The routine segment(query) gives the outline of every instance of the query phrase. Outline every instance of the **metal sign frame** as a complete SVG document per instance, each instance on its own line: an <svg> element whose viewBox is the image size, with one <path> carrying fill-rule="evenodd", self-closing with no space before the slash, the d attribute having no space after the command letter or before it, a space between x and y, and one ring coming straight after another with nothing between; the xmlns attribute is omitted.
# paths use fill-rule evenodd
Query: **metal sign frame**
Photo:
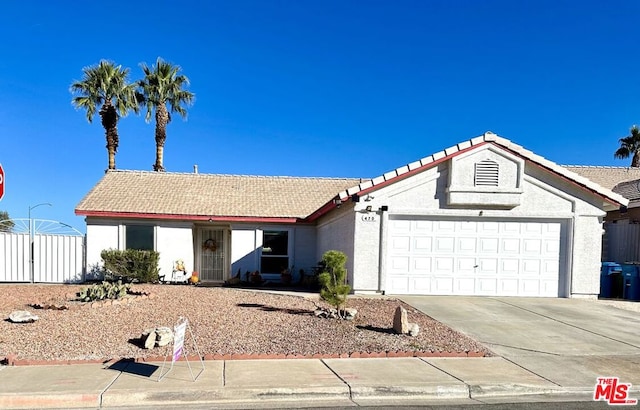
<svg viewBox="0 0 640 410"><path fill-rule="evenodd" d="M157 381L160 382L173 369L174 363L183 357L187 364L193 382L195 382L205 369L204 362L197 346L196 340L190 326L187 318L181 317L180 316L174 328L174 332L173 347L171 357L171 365L165 373L164 370L167 360L168 354L165 358ZM198 374L194 376L194 374L187 356L184 346L187 330L190 334L193 345L202 367Z"/></svg>

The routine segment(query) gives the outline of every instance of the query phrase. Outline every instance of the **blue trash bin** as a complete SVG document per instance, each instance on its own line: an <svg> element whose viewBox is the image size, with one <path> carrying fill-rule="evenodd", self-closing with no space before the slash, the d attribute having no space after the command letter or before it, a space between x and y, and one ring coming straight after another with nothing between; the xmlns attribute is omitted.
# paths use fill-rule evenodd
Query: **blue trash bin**
<svg viewBox="0 0 640 410"><path fill-rule="evenodd" d="M611 298L622 297L622 289L618 289L619 281L622 271L622 267L620 264L613 262L603 262L601 267L600 286L600 298Z"/></svg>
<svg viewBox="0 0 640 410"><path fill-rule="evenodd" d="M636 301L640 300L640 266L636 265L623 265L623 298L626 300Z"/></svg>

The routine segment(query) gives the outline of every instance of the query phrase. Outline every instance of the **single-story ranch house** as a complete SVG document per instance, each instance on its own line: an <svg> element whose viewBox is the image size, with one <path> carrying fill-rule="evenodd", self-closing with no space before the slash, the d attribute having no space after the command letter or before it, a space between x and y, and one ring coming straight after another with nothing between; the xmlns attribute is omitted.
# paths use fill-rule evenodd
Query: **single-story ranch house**
<svg viewBox="0 0 640 410"><path fill-rule="evenodd" d="M221 175L135 171L109 171L76 207L76 214L87 217L87 266L101 263L100 253L104 249L156 249L160 254L161 274L171 273L175 260L184 259L187 269L197 271L202 281L221 282L240 273L258 270L267 278L277 279L280 270L287 268L311 270L327 250L341 250L348 256L348 281L357 293L574 297L597 297L599 288L602 223L606 212L628 205L624 197L494 134L489 132L371 179L344 179Z"/></svg>

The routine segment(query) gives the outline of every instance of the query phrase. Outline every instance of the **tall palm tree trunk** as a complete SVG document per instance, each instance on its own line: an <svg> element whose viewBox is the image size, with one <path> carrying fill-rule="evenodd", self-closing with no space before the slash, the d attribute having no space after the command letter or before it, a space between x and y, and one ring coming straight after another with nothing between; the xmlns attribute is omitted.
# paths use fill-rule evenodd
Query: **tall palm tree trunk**
<svg viewBox="0 0 640 410"><path fill-rule="evenodd" d="M117 129L118 116L116 110L108 100L102 107L99 113L101 117L102 124L105 130L106 138L106 146L108 153L108 169L116 169L115 160L115 155L117 151L119 140Z"/></svg>
<svg viewBox="0 0 640 410"><path fill-rule="evenodd" d="M165 104L159 104L156 109L156 125L155 130L156 152L156 160L153 168L156 171L161 172L165 171L163 164L163 159L164 147L166 139L166 129L167 125L170 121L170 117Z"/></svg>
<svg viewBox="0 0 640 410"><path fill-rule="evenodd" d="M634 152L632 159L631 167L640 167L640 153L638 152Z"/></svg>

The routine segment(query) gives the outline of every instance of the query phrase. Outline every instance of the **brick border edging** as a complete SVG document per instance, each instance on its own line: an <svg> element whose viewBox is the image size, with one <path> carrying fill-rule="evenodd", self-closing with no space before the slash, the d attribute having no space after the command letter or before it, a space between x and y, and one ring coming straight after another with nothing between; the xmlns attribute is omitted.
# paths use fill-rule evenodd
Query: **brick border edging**
<svg viewBox="0 0 640 410"><path fill-rule="evenodd" d="M356 358L396 358L419 357L475 358L486 357L490 357L490 355L478 351L470 352L433 352L411 351L390 351L388 352L357 352L334 354L310 354L306 355L298 354L206 354L202 357L198 356L187 356L188 361L198 361L201 359L206 361L227 360L270 360L293 359L333 359ZM151 356L136 358L106 359L66 360L43 360L21 359L16 358L15 355L8 355L4 359L0 359L0 363L9 366L33 366L56 365L101 364L105 365L109 364L113 364L119 361L125 361L138 363L161 362L166 360L169 356ZM178 361L185 361L184 356Z"/></svg>
<svg viewBox="0 0 640 410"><path fill-rule="evenodd" d="M66 301L65 303L56 303L52 304L46 303L32 303L31 306L38 310L46 310L50 309L57 310L68 310L92 308L101 308L107 306L128 305L140 299L155 299L157 295L149 291L144 291L140 292L135 292L127 294L127 296L121 299L108 299L86 302L76 300L77 297L75 293L69 293L65 295Z"/></svg>

